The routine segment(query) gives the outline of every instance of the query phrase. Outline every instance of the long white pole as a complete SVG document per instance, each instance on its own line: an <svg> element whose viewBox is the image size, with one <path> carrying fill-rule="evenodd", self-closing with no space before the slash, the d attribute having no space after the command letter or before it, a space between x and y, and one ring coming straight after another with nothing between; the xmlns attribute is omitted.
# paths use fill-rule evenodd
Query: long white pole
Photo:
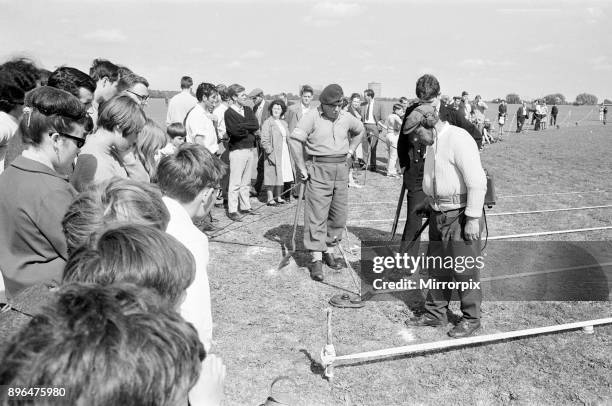
<svg viewBox="0 0 612 406"><path fill-rule="evenodd" d="M443 349L453 348L482 343L486 343L521 337L525 337L570 330L599 325L612 324L612 318L599 319L535 328L506 332L448 340L397 347L365 352L336 356L333 361L395 356Z"/></svg>
<svg viewBox="0 0 612 406"><path fill-rule="evenodd" d="M500 240L514 238L520 238L537 236L550 235L562 234L571 233L585 232L603 230L612 229L612 226L605 226L603 227L597 227L577 229L560 230L554 231L538 232L509 235L496 236L488 237L488 240Z"/></svg>

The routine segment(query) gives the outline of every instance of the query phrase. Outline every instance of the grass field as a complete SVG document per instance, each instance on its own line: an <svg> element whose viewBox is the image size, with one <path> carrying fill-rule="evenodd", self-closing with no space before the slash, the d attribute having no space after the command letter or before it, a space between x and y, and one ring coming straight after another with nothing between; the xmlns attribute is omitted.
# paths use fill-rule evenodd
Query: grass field
<svg viewBox="0 0 612 406"><path fill-rule="evenodd" d="M282 256L281 241L289 243L294 203L274 208L262 207L260 218L231 225L220 208L213 214L224 228L211 242L211 261L209 270L215 325L215 352L222 356L228 367L226 393L228 405L253 405L265 400L270 382L279 375L290 375L297 383L296 395L303 405L363 405L514 404L581 405L612 404L612 326L599 327L593 336L577 331L455 350L355 363L336 367L336 379L331 384L322 378L318 358L325 341L325 309L330 296L354 288L348 271L326 272L325 284L313 282L308 275L304 253L297 253L299 270L279 271L275 269ZM487 146L482 155L483 164L495 175L499 203L488 214L612 204L610 152L612 148L612 127L598 124L590 107L561 106L559 116L560 122L572 112L559 129L508 135L504 142ZM334 310L334 340L337 353L342 354L446 339L446 329L407 328L403 321L411 314L405 301L373 301L360 310ZM506 302L484 301L483 306L483 334L607 317L612 314L611 302ZM350 189L348 240L343 242L345 247L358 245L363 240L387 240L401 183L370 172L365 189ZM541 214L489 216L489 235L496 236L520 233L611 226L611 208L601 208ZM551 240L612 241L612 231L608 230L537 237L533 241ZM517 263L507 263L503 249L488 248L490 260L496 258L508 273L530 271ZM150 113L162 122L166 111L152 103ZM609 260L609 253L593 253L600 261ZM351 262L359 268L359 256L349 254ZM379 143L379 158L386 155ZM516 107L511 105L508 114L513 115ZM302 233L301 216L298 237ZM453 313L460 314L456 304Z"/></svg>

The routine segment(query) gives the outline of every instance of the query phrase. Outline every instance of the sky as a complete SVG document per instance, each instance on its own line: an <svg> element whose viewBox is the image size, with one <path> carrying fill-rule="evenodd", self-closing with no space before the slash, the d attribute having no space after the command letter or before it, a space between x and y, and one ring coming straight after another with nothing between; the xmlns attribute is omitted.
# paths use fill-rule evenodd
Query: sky
<svg viewBox="0 0 612 406"><path fill-rule="evenodd" d="M178 90L181 75L191 75L196 83L240 83L249 91L257 86L269 94L288 92L297 93L300 85L307 83L319 89L330 83L339 83L347 94L363 91L369 82L381 82L383 97L413 96L416 80L424 73L434 74L440 81L443 95L458 95L464 90L488 100L511 93L530 99L553 93L562 93L570 102L582 91L612 100L612 1L608 0L487 0L419 0L346 0L324 1L270 0L258 1L236 0L216 1L198 0L0 0L0 62L15 56L27 55L49 70L61 65L73 66L87 72L94 58L101 57L126 66L149 80L152 89Z"/></svg>

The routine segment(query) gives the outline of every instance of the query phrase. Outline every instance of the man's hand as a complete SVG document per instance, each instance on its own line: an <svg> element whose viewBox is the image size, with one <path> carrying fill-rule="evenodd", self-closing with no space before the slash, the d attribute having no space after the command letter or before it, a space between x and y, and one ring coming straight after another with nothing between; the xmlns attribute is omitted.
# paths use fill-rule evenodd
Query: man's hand
<svg viewBox="0 0 612 406"><path fill-rule="evenodd" d="M469 241L478 240L480 237L480 231L479 218L466 217L467 218L464 230L465 239Z"/></svg>
<svg viewBox="0 0 612 406"><path fill-rule="evenodd" d="M429 205L429 199L427 196L424 200L416 204L413 209L413 212L417 215L421 217L427 217L429 213L430 208Z"/></svg>
<svg viewBox="0 0 612 406"><path fill-rule="evenodd" d="M309 175L305 166L303 167L298 168L300 176L302 181L305 182L308 180L309 176Z"/></svg>
<svg viewBox="0 0 612 406"><path fill-rule="evenodd" d="M346 156L346 162L348 167L351 168L352 168L353 163L354 159L353 157L353 153L349 151Z"/></svg>
<svg viewBox="0 0 612 406"><path fill-rule="evenodd" d="M191 404L198 405L216 406L220 405L224 397L224 382L226 375L226 368L221 358L213 354L208 354L203 362L199 379L190 392L189 397Z"/></svg>

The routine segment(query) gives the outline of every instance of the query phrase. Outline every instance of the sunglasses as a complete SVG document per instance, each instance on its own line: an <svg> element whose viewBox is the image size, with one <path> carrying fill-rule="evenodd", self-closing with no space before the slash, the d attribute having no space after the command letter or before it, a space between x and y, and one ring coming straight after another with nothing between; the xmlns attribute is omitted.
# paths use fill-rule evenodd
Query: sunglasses
<svg viewBox="0 0 612 406"><path fill-rule="evenodd" d="M138 97L138 99L142 102L147 102L150 96L148 95L141 95L135 92L128 90L126 90L127 92L132 94Z"/></svg>
<svg viewBox="0 0 612 406"><path fill-rule="evenodd" d="M60 132L54 132L61 136L67 138L71 139L71 140L75 141L77 148L81 148L84 146L86 139L84 138L75 137L75 136L68 134Z"/></svg>

